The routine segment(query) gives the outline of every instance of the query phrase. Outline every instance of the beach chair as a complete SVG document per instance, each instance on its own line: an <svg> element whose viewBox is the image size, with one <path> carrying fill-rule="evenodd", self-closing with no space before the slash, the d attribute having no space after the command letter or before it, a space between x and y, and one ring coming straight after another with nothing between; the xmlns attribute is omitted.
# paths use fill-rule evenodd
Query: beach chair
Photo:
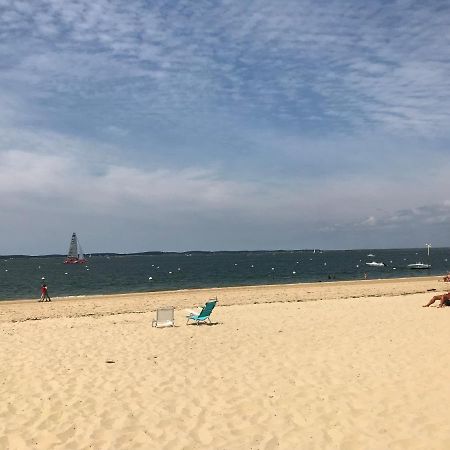
<svg viewBox="0 0 450 450"><path fill-rule="evenodd" d="M169 307L158 308L156 312L156 319L152 319L152 327L165 326L175 326L174 313L174 307L171 306Z"/></svg>
<svg viewBox="0 0 450 450"><path fill-rule="evenodd" d="M192 313L187 317L187 321L186 324L188 324L190 320L191 320L195 321L198 326L200 322L205 322L207 319L211 324L210 317L212 311L216 305L217 301L217 297L207 302L200 312L201 313L197 314Z"/></svg>

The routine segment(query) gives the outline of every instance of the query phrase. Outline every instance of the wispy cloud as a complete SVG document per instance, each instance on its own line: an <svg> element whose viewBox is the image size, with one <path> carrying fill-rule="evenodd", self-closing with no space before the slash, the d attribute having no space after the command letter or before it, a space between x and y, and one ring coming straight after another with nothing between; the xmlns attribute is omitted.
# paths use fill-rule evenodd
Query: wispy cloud
<svg viewBox="0 0 450 450"><path fill-rule="evenodd" d="M361 221L350 224L346 224L345 226L373 229L379 228L396 227L400 229L406 225L413 224L418 227L438 225L445 224L450 230L450 201L448 200L440 203L428 205L407 209L402 209L389 214L382 214L377 217L371 216Z"/></svg>
<svg viewBox="0 0 450 450"><path fill-rule="evenodd" d="M450 230L450 200L437 203L391 211L376 211L374 215L369 216L352 221L346 221L326 225L322 229L324 240L332 236L335 240L340 240L344 248L351 242L357 240L364 241L367 248L374 247L385 247L424 246L426 242L431 242L436 246L448 246L448 234Z"/></svg>
<svg viewBox="0 0 450 450"><path fill-rule="evenodd" d="M85 96L126 95L133 108L170 115L181 109L199 112L215 107L233 113L235 107L242 112L263 112L308 123L308 117L320 118L325 123L339 123L354 127L381 126L397 132L407 129L418 134L445 131L450 103L449 90L449 39L447 31L450 14L446 2L435 2L431 5L400 1L384 4L373 2L363 8L351 2L339 2L323 5L308 1L279 3L267 1L248 3L226 1L213 4L206 1L165 3L167 2L88 2L42 1L31 2L7 1L2 18L2 53L8 64L1 78L10 83L20 81L54 96L62 92Z"/></svg>
<svg viewBox="0 0 450 450"><path fill-rule="evenodd" d="M320 228L329 234L364 229L395 235L404 223L448 223L437 206L420 216L424 204L446 205L450 108L450 8L444 0L430 3L402 0L363 4L353 1L319 3L313 0L259 1L130 1L0 0L0 192L11 219L0 226L12 230L21 219L36 213L43 201L65 226L73 222L75 209L84 221L95 215L103 227L113 216L118 224L123 216L147 229L151 221L146 211L159 211L153 218L162 228L181 215L199 243L209 220L227 236L225 246L244 245L226 232L232 229L260 247L271 246L277 233L286 237L284 246L321 245ZM361 246L365 236L355 236L347 245ZM337 233L328 245L339 247ZM255 223L259 224L260 234L254 232Z"/></svg>

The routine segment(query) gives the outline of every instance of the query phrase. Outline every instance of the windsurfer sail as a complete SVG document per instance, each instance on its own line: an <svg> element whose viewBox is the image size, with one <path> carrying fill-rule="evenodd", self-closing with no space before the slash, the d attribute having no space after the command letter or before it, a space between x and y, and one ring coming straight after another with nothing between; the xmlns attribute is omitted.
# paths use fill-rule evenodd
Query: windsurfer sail
<svg viewBox="0 0 450 450"><path fill-rule="evenodd" d="M66 264L82 264L88 262L85 258L80 244L77 238L76 233L73 233L72 236L66 260L63 262Z"/></svg>

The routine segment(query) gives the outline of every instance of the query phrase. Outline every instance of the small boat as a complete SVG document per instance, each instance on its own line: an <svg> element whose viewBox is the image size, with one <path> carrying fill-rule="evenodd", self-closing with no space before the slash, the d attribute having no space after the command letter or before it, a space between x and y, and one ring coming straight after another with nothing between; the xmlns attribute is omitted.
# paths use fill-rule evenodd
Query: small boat
<svg viewBox="0 0 450 450"><path fill-rule="evenodd" d="M375 255L370 253L366 256L370 257L374 257Z"/></svg>
<svg viewBox="0 0 450 450"><path fill-rule="evenodd" d="M377 262L373 261L371 262L366 262L365 264L369 266L376 267L385 267L385 264L382 262Z"/></svg>
<svg viewBox="0 0 450 450"><path fill-rule="evenodd" d="M83 264L87 262L85 258L80 244L77 238L76 233L73 233L70 243L69 249L66 260L65 259L64 264Z"/></svg>
<svg viewBox="0 0 450 450"><path fill-rule="evenodd" d="M419 262L418 263L408 264L407 267L411 269L429 269L431 268L431 264L427 264Z"/></svg>

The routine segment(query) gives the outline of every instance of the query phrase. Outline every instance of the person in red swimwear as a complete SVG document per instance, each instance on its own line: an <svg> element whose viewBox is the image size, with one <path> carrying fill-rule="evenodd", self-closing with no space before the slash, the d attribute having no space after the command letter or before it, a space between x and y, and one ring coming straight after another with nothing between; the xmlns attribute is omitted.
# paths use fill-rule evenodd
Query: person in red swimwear
<svg viewBox="0 0 450 450"><path fill-rule="evenodd" d="M49 297L48 290L46 283L43 283L41 287L41 297L39 301L40 302L44 302L51 301L51 298Z"/></svg>

